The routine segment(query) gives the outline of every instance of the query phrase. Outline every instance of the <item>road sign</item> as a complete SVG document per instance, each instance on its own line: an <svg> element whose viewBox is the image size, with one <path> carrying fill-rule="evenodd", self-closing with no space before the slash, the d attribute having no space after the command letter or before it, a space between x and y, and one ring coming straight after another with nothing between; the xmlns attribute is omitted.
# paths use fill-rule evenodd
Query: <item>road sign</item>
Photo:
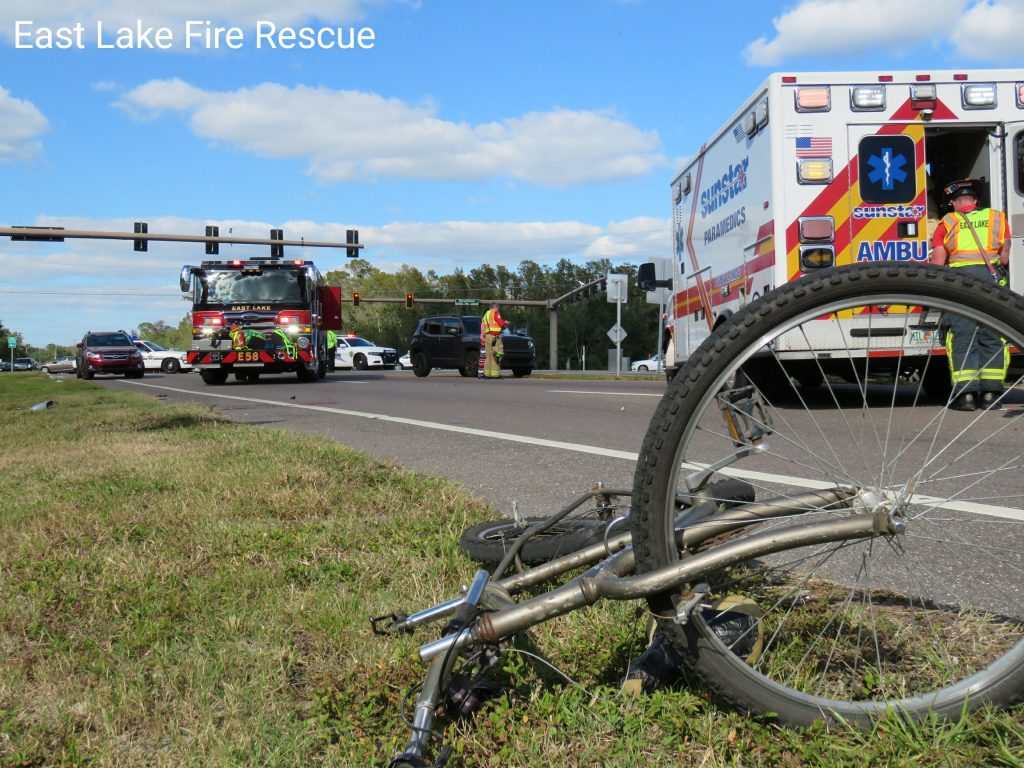
<svg viewBox="0 0 1024 768"><path fill-rule="evenodd" d="M17 344L17 338L14 336L9 336L7 342L8 348L12 349L16 348Z"/></svg>
<svg viewBox="0 0 1024 768"><path fill-rule="evenodd" d="M627 332L622 328L620 324L616 323L607 333L612 342L618 345L626 338Z"/></svg>
<svg viewBox="0 0 1024 768"><path fill-rule="evenodd" d="M628 302L628 293L627 282L628 278L627 274L611 273L606 274L607 302L622 304Z"/></svg>
<svg viewBox="0 0 1024 768"><path fill-rule="evenodd" d="M454 301L455 306L479 306L479 299L469 298L455 298Z"/></svg>

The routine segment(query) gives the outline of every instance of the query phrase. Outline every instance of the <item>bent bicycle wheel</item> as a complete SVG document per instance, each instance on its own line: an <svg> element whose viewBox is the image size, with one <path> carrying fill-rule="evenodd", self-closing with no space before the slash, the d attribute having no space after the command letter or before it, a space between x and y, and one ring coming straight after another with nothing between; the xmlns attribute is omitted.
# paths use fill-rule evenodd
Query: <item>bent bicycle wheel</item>
<svg viewBox="0 0 1024 768"><path fill-rule="evenodd" d="M1024 389L1019 367L1024 343L1024 300L995 285L940 267L866 264L830 270L781 287L737 313L715 330L674 379L648 428L634 480L631 523L638 573L649 573L706 553L709 539L721 557L690 583L649 598L650 606L687 664L720 699L747 711L772 714L788 724L807 724L823 719L867 725L891 709L916 720L933 711L951 720L983 704L1011 704L1024 694ZM674 530L676 494L711 465L756 486L758 501L748 516L714 517L684 535ZM992 409L956 410L961 401L928 399L922 383L935 378L934 365L949 370L945 353L946 327L965 319L975 330L960 336L960 387L1000 389ZM730 650L742 637L715 631L708 607L730 595L756 603L764 644L746 661ZM841 540L839 527L867 519L879 524ZM1005 392L1000 381L1004 350L1012 354ZM816 389L799 386L809 375L822 380Z"/></svg>

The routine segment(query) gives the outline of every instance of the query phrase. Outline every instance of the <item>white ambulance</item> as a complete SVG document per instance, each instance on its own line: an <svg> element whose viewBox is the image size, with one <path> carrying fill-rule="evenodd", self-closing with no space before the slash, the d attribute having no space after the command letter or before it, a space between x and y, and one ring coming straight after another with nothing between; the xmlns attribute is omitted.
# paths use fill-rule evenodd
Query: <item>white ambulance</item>
<svg viewBox="0 0 1024 768"><path fill-rule="evenodd" d="M680 366L719 322L751 300L804 273L862 261L927 262L930 234L943 214L941 189L951 181L969 178L982 182L982 204L1006 211L1014 238L1010 259L1010 287L1020 293L1024 285L1024 70L938 71L777 74L770 76L671 182L674 244L672 317L675 359L668 366ZM893 352L886 348L886 324L903 328L905 318L872 317L872 339L865 339L866 318L847 319L865 355L882 359ZM821 369L795 346L787 351L785 336L775 348L791 374L806 386L820 382ZM923 317L912 325L910 341L922 355L942 353L937 324ZM930 382L937 390L948 386L948 372ZM905 355L908 339L900 339ZM929 366L941 374L945 366Z"/></svg>

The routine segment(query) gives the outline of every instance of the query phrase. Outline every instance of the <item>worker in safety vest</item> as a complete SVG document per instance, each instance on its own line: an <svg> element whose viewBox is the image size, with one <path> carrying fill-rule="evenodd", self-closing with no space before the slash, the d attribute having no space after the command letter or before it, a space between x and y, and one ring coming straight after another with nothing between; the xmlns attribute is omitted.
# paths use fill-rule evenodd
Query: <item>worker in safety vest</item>
<svg viewBox="0 0 1024 768"><path fill-rule="evenodd" d="M484 315L481 321L481 331L484 344L485 356L483 374L483 378L500 378L500 361L503 355L503 346L501 338L502 331L508 324L501 316L497 304L493 303L490 308Z"/></svg>
<svg viewBox="0 0 1024 768"><path fill-rule="evenodd" d="M332 372L336 370L336 363L335 358L337 343L337 333L331 329L326 332L327 344L327 360L328 370Z"/></svg>
<svg viewBox="0 0 1024 768"><path fill-rule="evenodd" d="M946 265L983 280L995 280L1005 286L1010 244L1010 234L1005 214L998 210L978 207L979 185L973 179L952 182L943 190L953 210L942 218L932 237L930 261L935 264ZM956 314L948 314L943 321L947 325L946 346L953 388L949 406L955 410L973 411L978 407L995 408L1001 400L1009 359L1009 351L1003 339L996 333Z"/></svg>

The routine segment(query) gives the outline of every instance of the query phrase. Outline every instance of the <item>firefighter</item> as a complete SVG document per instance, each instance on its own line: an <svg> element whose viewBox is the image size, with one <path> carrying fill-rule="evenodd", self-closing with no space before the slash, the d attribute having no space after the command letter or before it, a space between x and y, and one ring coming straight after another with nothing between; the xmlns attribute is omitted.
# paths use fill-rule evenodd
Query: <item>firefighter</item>
<svg viewBox="0 0 1024 768"><path fill-rule="evenodd" d="M331 329L326 332L327 344L327 362L328 370L332 372L336 371L336 363L335 358L337 342L337 333Z"/></svg>
<svg viewBox="0 0 1024 768"><path fill-rule="evenodd" d="M943 191L953 211L946 214L939 223L932 238L930 261L935 264L949 266L981 279L995 279L1005 286L1010 244L1010 235L1005 214L998 210L978 207L980 185L975 180L967 179L950 183ZM978 407L989 408L997 406L1003 392L1009 354L1006 344L998 334L958 315L952 314L945 319L947 357L949 361L953 389L949 407L957 410L972 411Z"/></svg>
<svg viewBox="0 0 1024 768"><path fill-rule="evenodd" d="M483 378L500 378L500 361L503 355L503 347L501 336L503 330L509 324L501 317L497 303L492 303L490 308L484 315L481 322L482 336L484 340L485 356Z"/></svg>

